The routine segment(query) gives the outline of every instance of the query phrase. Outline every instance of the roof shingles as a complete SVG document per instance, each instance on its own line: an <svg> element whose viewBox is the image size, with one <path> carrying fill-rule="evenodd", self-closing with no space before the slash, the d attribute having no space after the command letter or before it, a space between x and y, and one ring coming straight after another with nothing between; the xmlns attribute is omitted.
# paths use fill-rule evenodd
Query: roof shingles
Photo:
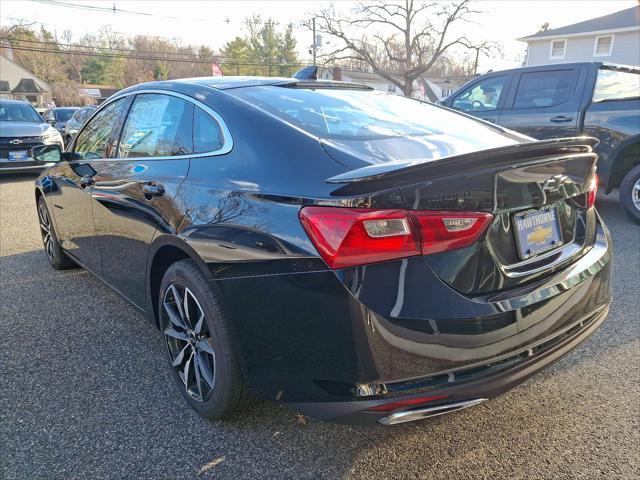
<svg viewBox="0 0 640 480"><path fill-rule="evenodd" d="M568 35L587 34L593 32L611 31L615 30L631 28L640 28L640 6L632 7L631 8L610 14L585 21L541 32L525 37L518 39L523 41L541 39L548 37L555 37Z"/></svg>

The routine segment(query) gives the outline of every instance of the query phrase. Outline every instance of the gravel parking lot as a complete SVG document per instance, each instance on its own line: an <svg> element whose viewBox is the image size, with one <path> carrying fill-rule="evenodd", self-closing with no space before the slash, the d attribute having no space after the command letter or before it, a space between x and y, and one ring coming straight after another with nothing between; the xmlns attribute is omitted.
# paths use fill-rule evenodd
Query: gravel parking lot
<svg viewBox="0 0 640 480"><path fill-rule="evenodd" d="M479 407L423 422L393 427L352 427L312 421L266 401L235 422L206 422L187 406L170 377L159 333L133 308L101 282L82 270L58 272L49 267L41 246L33 193L33 176L0 178L0 478L311 478L454 478L640 478L640 293L640 227L627 219L613 196L599 198L599 208L613 234L615 246L614 301L608 320L593 337L564 359L512 391Z"/></svg>

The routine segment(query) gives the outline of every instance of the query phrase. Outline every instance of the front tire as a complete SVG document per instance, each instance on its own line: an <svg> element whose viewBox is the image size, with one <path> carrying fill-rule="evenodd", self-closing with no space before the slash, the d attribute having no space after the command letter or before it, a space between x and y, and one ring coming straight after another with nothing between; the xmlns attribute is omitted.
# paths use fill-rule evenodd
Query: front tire
<svg viewBox="0 0 640 480"><path fill-rule="evenodd" d="M620 186L619 193L620 201L631 217L640 223L640 165L637 165L628 172L623 179Z"/></svg>
<svg viewBox="0 0 640 480"><path fill-rule="evenodd" d="M197 412L209 419L222 419L230 417L247 406L250 401L249 393L243 379L240 363L240 353L229 322L224 315L217 299L218 294L192 260L182 260L171 265L163 277L159 299L159 318L172 372L182 395Z"/></svg>
<svg viewBox="0 0 640 480"><path fill-rule="evenodd" d="M76 268L77 264L68 257L59 244L52 220L45 201L44 196L39 196L37 203L37 210L41 235L45 252L50 263L55 269L60 270Z"/></svg>

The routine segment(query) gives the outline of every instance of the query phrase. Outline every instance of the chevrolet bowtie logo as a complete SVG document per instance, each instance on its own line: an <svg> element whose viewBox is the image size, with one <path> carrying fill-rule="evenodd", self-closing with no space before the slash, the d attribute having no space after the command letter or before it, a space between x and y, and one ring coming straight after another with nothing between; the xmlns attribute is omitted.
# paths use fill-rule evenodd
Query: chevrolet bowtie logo
<svg viewBox="0 0 640 480"><path fill-rule="evenodd" d="M531 232L527 236L527 243L530 244L544 245L549 238L551 237L552 233L552 227L544 227L538 226Z"/></svg>
<svg viewBox="0 0 640 480"><path fill-rule="evenodd" d="M573 182L570 178L565 175L558 174L544 181L543 186L542 184L542 189L548 192L553 192L557 191L564 185Z"/></svg>
<svg viewBox="0 0 640 480"><path fill-rule="evenodd" d="M15 145L23 143L23 140L22 140L18 138L16 139L14 139L9 142L11 144Z"/></svg>

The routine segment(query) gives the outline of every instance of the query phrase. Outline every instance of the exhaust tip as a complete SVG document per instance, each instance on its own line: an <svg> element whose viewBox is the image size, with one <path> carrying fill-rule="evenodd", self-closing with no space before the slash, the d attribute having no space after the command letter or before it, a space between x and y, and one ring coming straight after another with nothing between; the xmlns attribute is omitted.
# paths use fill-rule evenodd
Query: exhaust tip
<svg viewBox="0 0 640 480"><path fill-rule="evenodd" d="M480 398L476 399L450 403L441 404L434 406L397 412L385 417L380 418L378 422L384 425L391 425L413 421L414 421L437 416L475 406L488 400L487 398Z"/></svg>

